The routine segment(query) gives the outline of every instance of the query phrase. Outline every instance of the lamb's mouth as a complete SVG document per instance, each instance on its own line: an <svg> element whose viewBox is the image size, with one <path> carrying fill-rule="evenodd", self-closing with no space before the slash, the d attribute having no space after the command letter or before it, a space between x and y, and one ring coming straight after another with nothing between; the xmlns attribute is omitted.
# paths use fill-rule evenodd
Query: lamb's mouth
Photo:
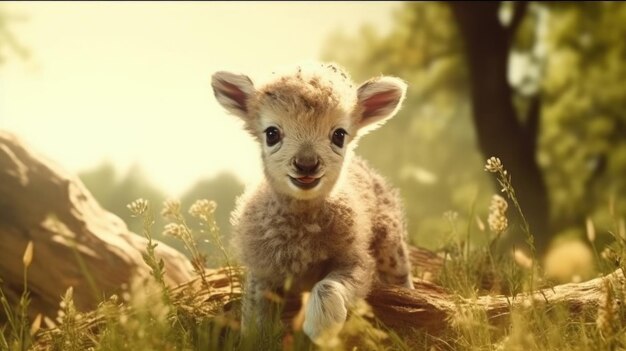
<svg viewBox="0 0 626 351"><path fill-rule="evenodd" d="M322 177L313 177L309 176L301 177L296 178L289 176L290 179L293 184L299 188L303 190L309 190L317 186L319 183Z"/></svg>

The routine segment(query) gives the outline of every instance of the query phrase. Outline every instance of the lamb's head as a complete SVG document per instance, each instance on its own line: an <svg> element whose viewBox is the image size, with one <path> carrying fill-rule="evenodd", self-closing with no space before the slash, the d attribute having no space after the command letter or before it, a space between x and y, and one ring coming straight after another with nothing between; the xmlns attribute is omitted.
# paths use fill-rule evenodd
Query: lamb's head
<svg viewBox="0 0 626 351"><path fill-rule="evenodd" d="M381 76L369 80L357 88L344 71L334 64L309 64L296 67L293 71L279 75L275 74L268 83L255 87L251 79L244 75L222 72L215 73L212 78L212 84L217 101L231 113L243 119L246 128L261 145L265 174L275 191L300 199L311 199L327 195L338 180L346 157L350 154L357 138L364 133L377 127L396 113L405 95L406 84L398 78Z"/></svg>

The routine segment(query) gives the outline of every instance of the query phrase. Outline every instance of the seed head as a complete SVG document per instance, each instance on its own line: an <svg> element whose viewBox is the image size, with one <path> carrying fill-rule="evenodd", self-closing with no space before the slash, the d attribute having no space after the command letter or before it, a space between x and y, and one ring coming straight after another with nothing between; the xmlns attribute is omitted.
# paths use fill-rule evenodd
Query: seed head
<svg viewBox="0 0 626 351"><path fill-rule="evenodd" d="M148 201L142 198L140 198L136 200L127 205L127 207L130 211L134 217L141 216L147 210L148 206Z"/></svg>
<svg viewBox="0 0 626 351"><path fill-rule="evenodd" d="M164 236L170 236L176 238L183 239L186 231L185 226L180 224L174 223L169 223L165 225L163 233Z"/></svg>
<svg viewBox="0 0 626 351"><path fill-rule="evenodd" d="M489 209L488 223L491 231L499 235L507 229L508 225L508 221L506 216L506 212L508 208L508 204L506 200L502 197L498 195L493 195L491 201Z"/></svg>
<svg viewBox="0 0 626 351"><path fill-rule="evenodd" d="M30 265L32 263L33 255L33 242L29 241L24 252L23 257L23 263L25 268L27 269Z"/></svg>
<svg viewBox="0 0 626 351"><path fill-rule="evenodd" d="M496 157L492 157L488 159L487 158L487 162L485 166L485 171L492 172L490 173L495 173L501 171L503 171L503 167L502 163L500 159Z"/></svg>
<svg viewBox="0 0 626 351"><path fill-rule="evenodd" d="M169 199L163 202L163 208L161 214L164 218L172 220L175 220L178 214L179 216L180 212L180 209L181 205L179 200Z"/></svg>
<svg viewBox="0 0 626 351"><path fill-rule="evenodd" d="M208 221L208 219L212 217L217 206L215 202L206 199L197 200L190 208L189 213L194 217L203 220Z"/></svg>

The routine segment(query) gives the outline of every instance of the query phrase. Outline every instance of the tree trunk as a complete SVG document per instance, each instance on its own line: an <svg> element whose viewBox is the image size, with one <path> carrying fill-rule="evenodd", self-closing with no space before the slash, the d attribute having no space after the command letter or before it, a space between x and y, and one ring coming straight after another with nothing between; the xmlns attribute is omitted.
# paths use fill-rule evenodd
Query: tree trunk
<svg viewBox="0 0 626 351"><path fill-rule="evenodd" d="M510 45L514 33L522 19L527 3L519 1L509 29L500 24L498 17L500 2L460 2L449 2L457 22L460 34L464 41L466 56L470 79L473 119L477 134L480 149L486 159L492 156L499 157L512 177L512 182L521 207L535 238L535 244L539 252L545 249L550 240L549 223L549 207L547 189L543 179L541 170L536 160L536 141L539 112L537 101L533 103L526 118L518 118L518 114L513 104L513 91L507 80L508 60ZM517 244L524 239L522 235L513 240ZM515 222L519 223L519 217Z"/></svg>
<svg viewBox="0 0 626 351"><path fill-rule="evenodd" d="M69 286L73 286L77 307L84 311L94 308L103 297L120 291L121 285L130 283L133 278L148 275L149 269L142 259L141 253L145 251L147 240L129 231L123 221L100 207L78 178L66 172L52 162L30 150L11 134L0 131L0 256L0 273L1 287L13 304L18 300L23 290L24 267L22 257L28 242L32 240L34 248L33 260L28 270L28 288L31 293L31 314L41 313L50 317L55 317L61 296ZM192 268L188 260L183 255L163 244L159 244L155 251L165 262L167 284L177 285L192 279Z"/></svg>

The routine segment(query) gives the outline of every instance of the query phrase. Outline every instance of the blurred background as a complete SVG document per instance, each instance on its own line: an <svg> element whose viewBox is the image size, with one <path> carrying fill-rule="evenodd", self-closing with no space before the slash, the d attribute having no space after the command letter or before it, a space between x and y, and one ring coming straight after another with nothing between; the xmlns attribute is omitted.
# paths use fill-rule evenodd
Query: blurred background
<svg viewBox="0 0 626 351"><path fill-rule="evenodd" d="M125 205L140 196L158 205L167 198L180 198L185 209L199 197L217 201L216 220L226 238L230 234L229 214L244 186L262 175L258 149L236 119L226 115L213 98L209 82L214 70L232 70L258 77L280 66L306 60L332 60L344 66L358 83L380 74L400 76L410 84L403 110L382 128L362 139L357 151L400 188L406 205L411 243L436 249L458 235L478 244L489 240L480 223L486 223L490 197L500 191L492 175L483 170L487 157L500 157L509 172L540 252L556 238L585 238L586 223L592 222L596 228L598 249L609 241L609 233L626 213L626 3L614 2L491 2L487 3L405 2L253 2L56 3L2 2L0 8L0 128L11 131L66 168L77 173L102 205L125 220L138 233L140 222L131 219ZM514 209L510 209L509 243L522 241ZM154 236L182 250L176 239Z"/></svg>

